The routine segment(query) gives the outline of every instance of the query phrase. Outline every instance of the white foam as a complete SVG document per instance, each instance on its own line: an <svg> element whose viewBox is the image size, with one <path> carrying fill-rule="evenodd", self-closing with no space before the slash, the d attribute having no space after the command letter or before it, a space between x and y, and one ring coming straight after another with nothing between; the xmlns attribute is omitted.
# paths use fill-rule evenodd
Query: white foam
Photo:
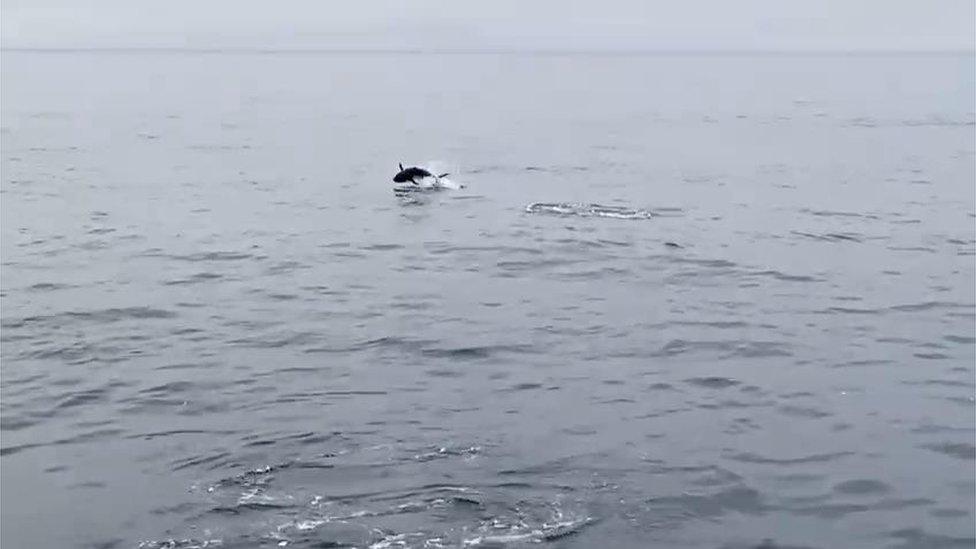
<svg viewBox="0 0 976 549"><path fill-rule="evenodd" d="M455 178L459 171L459 167L455 164L440 160L431 160L419 165L419 166L435 176L430 178L425 178L421 185L427 185L432 188L455 190L461 189L466 186ZM435 175L447 173L449 175L439 178ZM428 182L425 180L432 180Z"/></svg>

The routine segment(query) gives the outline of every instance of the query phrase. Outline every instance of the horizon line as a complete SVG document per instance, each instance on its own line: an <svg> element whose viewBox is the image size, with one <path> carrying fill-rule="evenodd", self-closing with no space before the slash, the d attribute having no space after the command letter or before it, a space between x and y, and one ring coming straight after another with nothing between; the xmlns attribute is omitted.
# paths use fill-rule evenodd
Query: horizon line
<svg viewBox="0 0 976 549"><path fill-rule="evenodd" d="M839 48L835 49L815 48L585 48L435 48L418 47L376 48L363 47L343 48L321 47L201 46L85 46L78 47L62 46L0 46L0 52L47 53L195 53L222 54L376 54L445 55L612 55L653 56L676 55L726 55L731 56L754 55L829 55L833 56L884 55L976 55L976 48Z"/></svg>

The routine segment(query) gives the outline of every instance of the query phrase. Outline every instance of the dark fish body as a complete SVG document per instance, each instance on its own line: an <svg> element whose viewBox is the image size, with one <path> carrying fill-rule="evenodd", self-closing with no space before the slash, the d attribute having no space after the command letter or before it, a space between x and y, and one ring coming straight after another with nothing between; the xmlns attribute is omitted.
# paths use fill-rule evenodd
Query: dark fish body
<svg viewBox="0 0 976 549"><path fill-rule="evenodd" d="M446 173L435 176L425 169L418 167L413 167L403 168L402 164L399 165L400 170L393 178L393 182L401 183L410 182L416 184L417 181L428 177L433 177L440 178L449 175Z"/></svg>
<svg viewBox="0 0 976 549"><path fill-rule="evenodd" d="M433 175L428 171L418 167L410 167L402 170L394 176L393 181L398 183L409 182L415 182L415 180L424 178Z"/></svg>

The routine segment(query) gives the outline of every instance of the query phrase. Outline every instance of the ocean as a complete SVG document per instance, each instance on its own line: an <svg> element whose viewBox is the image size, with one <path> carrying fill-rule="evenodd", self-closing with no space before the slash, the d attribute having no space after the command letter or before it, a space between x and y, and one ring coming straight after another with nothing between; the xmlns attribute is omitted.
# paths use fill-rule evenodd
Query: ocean
<svg viewBox="0 0 976 549"><path fill-rule="evenodd" d="M42 548L347 547L775 548L972 547L976 541L974 362L976 358L976 71L972 54L741 54L7 50L2 53L0 448L2 546ZM464 189L394 194L392 179L400 164L444 166Z"/></svg>

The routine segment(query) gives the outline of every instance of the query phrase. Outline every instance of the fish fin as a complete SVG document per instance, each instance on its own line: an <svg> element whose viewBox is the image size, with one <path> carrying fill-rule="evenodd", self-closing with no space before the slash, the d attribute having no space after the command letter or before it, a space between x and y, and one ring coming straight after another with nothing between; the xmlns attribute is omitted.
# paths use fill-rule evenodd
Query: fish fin
<svg viewBox="0 0 976 549"><path fill-rule="evenodd" d="M449 171L448 173L444 173L437 176L437 178L443 178L449 175Z"/></svg>

